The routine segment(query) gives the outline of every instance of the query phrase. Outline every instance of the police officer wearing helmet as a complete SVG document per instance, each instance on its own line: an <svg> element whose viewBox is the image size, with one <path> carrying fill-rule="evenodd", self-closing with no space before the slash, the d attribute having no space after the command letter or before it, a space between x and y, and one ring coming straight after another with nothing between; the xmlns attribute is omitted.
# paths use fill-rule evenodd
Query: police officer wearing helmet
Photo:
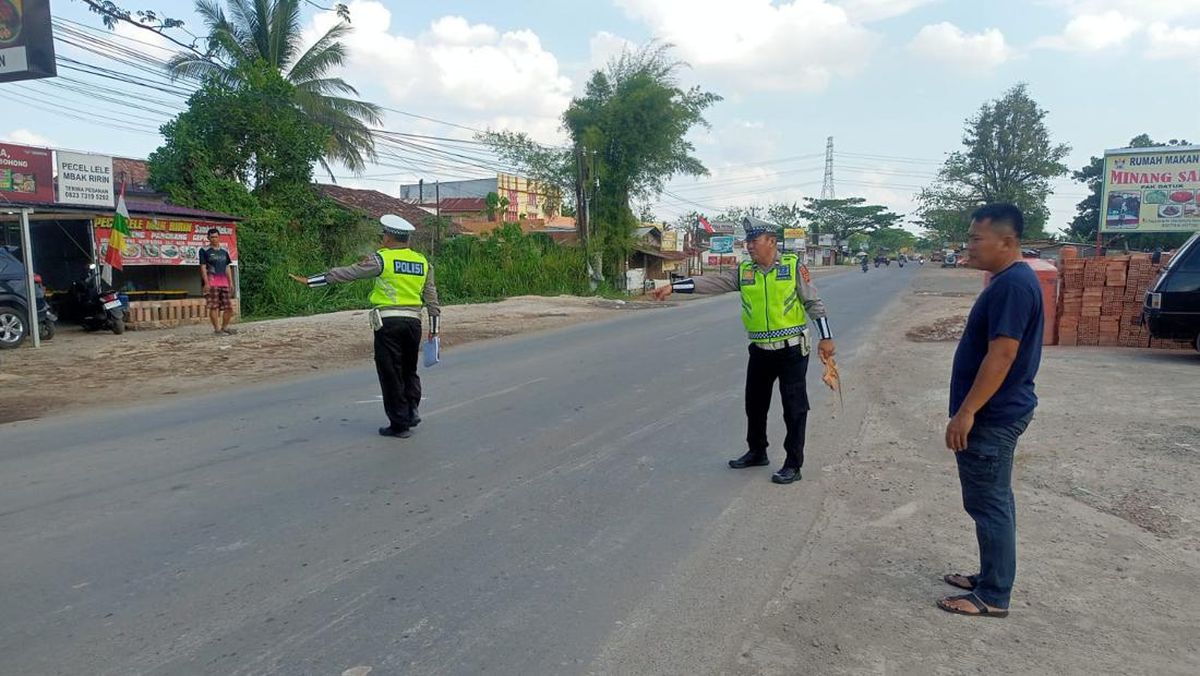
<svg viewBox="0 0 1200 676"><path fill-rule="evenodd" d="M728 463L731 468L739 469L768 465L767 419L774 383L778 379L786 429L784 447L786 455L783 465L772 477L774 483L789 484L801 478L809 404L806 383L811 331L814 327L819 336L818 353L822 363L834 356L835 350L824 304L811 281L810 273L794 253L779 254L777 226L747 216L743 221L746 245L752 260L743 262L735 269L723 275L705 275L676 281L653 292L654 299L662 300L672 293L719 293L739 291L741 295L741 316L750 341L745 391L745 408L748 421L747 443L749 451Z"/></svg>
<svg viewBox="0 0 1200 676"><path fill-rule="evenodd" d="M431 338L439 333L440 308L432 268L424 255L410 248L409 243L415 226L399 216L389 214L382 217L382 249L351 266L334 268L322 274L307 277L291 275L293 279L311 288L369 278L375 279L369 300L373 308L370 314L374 335L374 354L388 425L379 429L380 435L404 438L411 436L411 429L420 422L418 410L422 395L420 378L417 372L418 355L422 337L421 308L425 308L429 316Z"/></svg>

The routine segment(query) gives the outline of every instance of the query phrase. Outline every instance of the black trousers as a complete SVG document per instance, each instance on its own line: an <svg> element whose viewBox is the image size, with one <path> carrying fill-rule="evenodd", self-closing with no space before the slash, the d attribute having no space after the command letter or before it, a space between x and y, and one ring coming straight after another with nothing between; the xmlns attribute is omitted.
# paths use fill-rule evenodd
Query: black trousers
<svg viewBox="0 0 1200 676"><path fill-rule="evenodd" d="M748 423L747 442L751 452L765 455L768 446L767 423L774 384L778 379L786 429L784 447L786 454L785 466L800 468L803 464L807 416L810 407L807 394L806 377L808 357L802 354L799 345L778 350L765 350L750 344L745 393L745 406Z"/></svg>
<svg viewBox="0 0 1200 676"><path fill-rule="evenodd" d="M396 430L404 430L410 428L422 398L420 377L417 372L418 355L422 336L422 327L419 319L404 317L385 317L381 328L374 332L374 356L386 414L392 428Z"/></svg>

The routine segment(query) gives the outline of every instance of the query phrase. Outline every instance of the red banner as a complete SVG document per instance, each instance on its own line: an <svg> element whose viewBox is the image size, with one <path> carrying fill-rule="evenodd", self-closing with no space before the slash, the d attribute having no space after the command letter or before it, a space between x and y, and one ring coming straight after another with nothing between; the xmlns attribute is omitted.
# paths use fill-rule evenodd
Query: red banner
<svg viewBox="0 0 1200 676"><path fill-rule="evenodd" d="M149 265L199 265L199 250L208 246L207 230L217 228L221 233L221 246L228 251L234 263L238 258L236 225L231 223L139 218L130 218L130 235L126 240L123 256L124 266ZM96 248L102 260L106 249L112 223L112 217L94 219Z"/></svg>
<svg viewBox="0 0 1200 676"><path fill-rule="evenodd" d="M53 163L50 150L9 144L0 144L0 206L7 202L46 203L54 203Z"/></svg>

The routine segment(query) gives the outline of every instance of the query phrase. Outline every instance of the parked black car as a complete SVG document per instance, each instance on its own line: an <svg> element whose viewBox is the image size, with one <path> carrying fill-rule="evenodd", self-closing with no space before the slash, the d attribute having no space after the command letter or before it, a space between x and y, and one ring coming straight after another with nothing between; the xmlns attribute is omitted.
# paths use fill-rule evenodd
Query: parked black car
<svg viewBox="0 0 1200 676"><path fill-rule="evenodd" d="M0 349L8 349L18 347L28 335L28 306L25 271L22 261L16 256L14 247L0 247ZM48 340L53 337L56 318L46 302L44 289L39 277L35 277L35 290L39 319L40 338Z"/></svg>
<svg viewBox="0 0 1200 676"><path fill-rule="evenodd" d="M1153 337L1165 339L1181 339L1191 341L1200 352L1200 232L1190 238L1176 253L1147 292L1142 315Z"/></svg>

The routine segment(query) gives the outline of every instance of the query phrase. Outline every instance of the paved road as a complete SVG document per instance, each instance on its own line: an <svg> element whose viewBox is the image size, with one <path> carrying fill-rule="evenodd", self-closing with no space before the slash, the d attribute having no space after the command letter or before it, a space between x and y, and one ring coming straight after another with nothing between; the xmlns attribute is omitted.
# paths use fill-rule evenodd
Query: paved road
<svg viewBox="0 0 1200 676"><path fill-rule="evenodd" d="M727 660L801 551L820 499L822 448L810 447L809 480L785 488L768 483L770 468L733 473L723 462L743 450L741 387L745 357L735 296L726 296L636 312L599 323L464 346L425 376L424 423L415 437L400 442L374 435L381 416L373 370L362 369L127 410L0 425L0 674L43 674L337 674L360 665L372 673L553 673L716 670ZM844 368L851 370L871 321L912 278L908 268L838 274L820 281L839 339ZM832 405L812 368L815 440L833 438L826 422ZM771 438L783 439L776 400Z"/></svg>

